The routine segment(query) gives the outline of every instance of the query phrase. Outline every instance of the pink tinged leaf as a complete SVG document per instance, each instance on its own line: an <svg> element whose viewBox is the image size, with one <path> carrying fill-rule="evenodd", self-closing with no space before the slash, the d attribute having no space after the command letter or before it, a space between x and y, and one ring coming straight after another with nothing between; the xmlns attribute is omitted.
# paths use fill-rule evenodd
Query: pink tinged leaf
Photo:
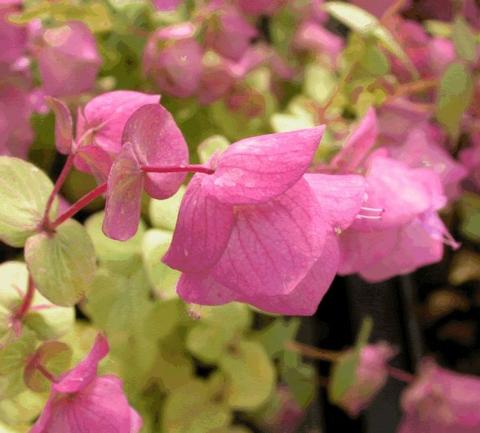
<svg viewBox="0 0 480 433"><path fill-rule="evenodd" d="M213 277L220 283L235 291L255 296L271 296L290 293L303 279L321 254L328 226L318 218L320 211L307 182L302 179L293 187L280 197L265 204L254 206L239 206L235 208L235 221L228 245L222 257L212 271Z"/></svg>
<svg viewBox="0 0 480 433"><path fill-rule="evenodd" d="M359 220L354 223L355 229L370 230L377 230L402 225L411 221L418 215L428 210L432 205L430 193L419 180L415 170L409 168L403 163L376 153L370 158L366 177L368 198L364 206L371 208L382 208L384 212L381 219L373 221L365 220Z"/></svg>
<svg viewBox="0 0 480 433"><path fill-rule="evenodd" d="M55 116L55 143L58 151L63 154L69 154L72 152L73 144L73 120L69 109L61 100L51 97L46 97L47 103L54 112Z"/></svg>
<svg viewBox="0 0 480 433"><path fill-rule="evenodd" d="M163 259L166 264L173 268L186 272L199 272L208 270L220 259L227 245L232 230L234 217L232 206L220 202L214 197L207 193L204 186L209 180L209 175L196 174L189 184L181 205L177 222L171 245Z"/></svg>
<svg viewBox="0 0 480 433"><path fill-rule="evenodd" d="M344 146L332 161L331 166L342 173L347 173L355 171L364 160L375 144L378 136L377 119L374 108L370 108L367 113L353 132L348 138Z"/></svg>
<svg viewBox="0 0 480 433"><path fill-rule="evenodd" d="M51 416L45 430L39 430L38 433L89 433L93 432L112 433L134 433L138 430L138 420L134 420L133 425L137 430L132 429L131 409L125 396L122 383L117 377L108 375L95 378L84 388L80 390L72 396L65 396L59 395L54 401L51 412Z"/></svg>
<svg viewBox="0 0 480 433"><path fill-rule="evenodd" d="M171 115L165 108L158 104L148 104L138 109L129 119L125 126L122 143L131 143L132 149L139 164L145 166L178 166L188 163L188 148L184 138ZM186 173L146 173L144 187L146 192L152 197L158 199L164 199L173 195L184 181Z"/></svg>
<svg viewBox="0 0 480 433"><path fill-rule="evenodd" d="M77 138L79 138L90 130L93 130L93 140L91 144L94 144L110 154L115 155L120 151L124 127L130 117L136 110L144 105L151 104L158 104L161 96L132 91L126 91L120 90L106 93L92 99L85 107L83 111L83 122L78 124L77 131Z"/></svg>
<svg viewBox="0 0 480 433"><path fill-rule="evenodd" d="M365 193L366 185L365 180L362 176L354 175L336 175L314 174L306 174L304 177L307 181L315 195L317 200L328 223L335 229L344 230L350 226L354 221L356 216L361 212L362 205L365 200Z"/></svg>
<svg viewBox="0 0 480 433"><path fill-rule="evenodd" d="M93 347L85 359L79 363L76 367L65 374L58 383L53 384L52 389L59 393L75 393L80 391L89 385L96 378L98 363L109 353L109 346L106 337L101 334L98 334Z"/></svg>
<svg viewBox="0 0 480 433"><path fill-rule="evenodd" d="M252 204L266 202L288 190L300 179L308 168L323 136L324 126L313 128L289 132L272 134L249 138L234 143L220 156L215 172L212 176L211 193L223 202L233 204Z"/></svg>
<svg viewBox="0 0 480 433"><path fill-rule="evenodd" d="M141 198L144 182L144 177L143 173L140 169L138 161L134 154L130 143L126 143L113 165L111 169L108 177L105 212L105 216L103 224L103 231L107 237L117 240L126 240L132 237L137 231L140 218L141 206Z"/></svg>

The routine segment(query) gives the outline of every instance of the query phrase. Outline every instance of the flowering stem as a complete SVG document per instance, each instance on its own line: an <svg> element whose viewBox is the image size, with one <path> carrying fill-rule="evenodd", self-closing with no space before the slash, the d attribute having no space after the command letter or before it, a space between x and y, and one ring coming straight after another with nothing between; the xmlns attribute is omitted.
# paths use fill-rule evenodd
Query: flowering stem
<svg viewBox="0 0 480 433"><path fill-rule="evenodd" d="M65 221L73 216L78 212L88 205L98 197L106 192L107 188L107 183L103 183L83 196L69 208L52 223L51 222L50 228L53 230Z"/></svg>
<svg viewBox="0 0 480 433"><path fill-rule="evenodd" d="M157 167L143 166L142 165L141 170L146 173L164 173L187 172L195 173L214 174L215 170L200 164L186 164L188 165L170 166Z"/></svg>
<svg viewBox="0 0 480 433"><path fill-rule="evenodd" d="M402 382L409 383L410 383L415 379L414 375L411 374L403 370L390 366L388 366L388 372L391 377L396 379Z"/></svg>
<svg viewBox="0 0 480 433"><path fill-rule="evenodd" d="M340 352L332 351L321 349L316 348L296 342L288 342L286 346L289 350L299 353L307 357L329 362L336 362L340 356Z"/></svg>
<svg viewBox="0 0 480 433"><path fill-rule="evenodd" d="M53 189L48 199L43 217L42 226L45 227L49 227L50 222L49 219L49 215L54 201L56 197L63 185L70 171L73 166L74 158L74 154L69 154L64 165L60 174L56 181Z"/></svg>
<svg viewBox="0 0 480 433"><path fill-rule="evenodd" d="M35 292L35 288L33 280L30 274L28 280L27 291L19 308L15 314L15 320L21 321L26 314L27 314L30 309L33 299Z"/></svg>
<svg viewBox="0 0 480 433"><path fill-rule="evenodd" d="M59 381L50 371L41 364L37 364L35 367L46 379L53 383L58 383Z"/></svg>

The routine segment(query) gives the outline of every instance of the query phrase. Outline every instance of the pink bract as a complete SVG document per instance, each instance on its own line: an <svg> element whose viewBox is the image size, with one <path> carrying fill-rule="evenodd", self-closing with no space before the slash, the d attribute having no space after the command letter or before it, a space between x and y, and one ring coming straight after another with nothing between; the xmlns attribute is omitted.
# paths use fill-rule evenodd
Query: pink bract
<svg viewBox="0 0 480 433"><path fill-rule="evenodd" d="M180 295L188 302L211 305L223 304L234 300L249 303L267 311L285 314L309 315L314 313L335 275L338 263L338 246L335 232L337 228L349 226L360 210L364 197L364 182L360 176L333 176L318 174L304 175L323 133L323 127L256 137L235 143L225 152L210 162L215 174L196 174L189 186L182 203L172 243L164 259L165 263L183 272L177 288Z"/></svg>
<svg viewBox="0 0 480 433"><path fill-rule="evenodd" d="M33 132L31 128L29 120L32 112L28 90L18 86L7 84L0 85L0 155L8 155L22 158L26 158L33 139Z"/></svg>
<svg viewBox="0 0 480 433"><path fill-rule="evenodd" d="M404 417L399 429L399 433L433 432L438 433L475 433L480 430L480 413L478 409L480 402L480 378L461 374L444 369L440 367L430 360L423 360L417 379L407 388L402 397L402 405L404 412Z"/></svg>
<svg viewBox="0 0 480 433"><path fill-rule="evenodd" d="M131 116L125 126L122 140L123 146L111 169L108 179L107 199L103 229L106 235L116 240L125 240L133 236L137 229L140 217L140 210L141 194L144 189L151 197L158 199L168 198L176 192L185 178L185 173L143 173L142 166L180 166L188 162L188 148L183 136L169 112L159 104L149 104L141 107Z"/></svg>
<svg viewBox="0 0 480 433"><path fill-rule="evenodd" d="M77 167L83 171L91 173L102 180L106 179L113 161L120 151L121 147L123 130L130 116L139 108L145 105L159 103L160 95L155 95L132 91L119 90L106 93L93 98L78 114L76 129L76 151L78 155L75 162Z"/></svg>
<svg viewBox="0 0 480 433"><path fill-rule="evenodd" d="M20 57L23 55L26 47L27 39L27 31L25 27L12 24L8 22L8 15L18 11L12 3L4 5L0 3L0 47L2 47L0 51L0 63L13 63Z"/></svg>
<svg viewBox="0 0 480 433"><path fill-rule="evenodd" d="M144 73L153 80L161 91L174 96L183 98L191 96L196 92L199 85L202 68L202 60L203 52L199 43L194 39L195 27L189 23L183 23L160 29L153 33L147 43L143 58Z"/></svg>
<svg viewBox="0 0 480 433"><path fill-rule="evenodd" d="M97 376L97 367L100 361L108 354L109 348L106 338L99 334L89 355L73 369L66 373L53 385L49 399L40 417L31 429L29 433L89 433L93 431L101 431L107 433L138 433L142 426L142 421L137 413L129 404L125 396L121 380L111 375Z"/></svg>
<svg viewBox="0 0 480 433"><path fill-rule="evenodd" d="M396 351L388 344L384 342L374 344L370 344L364 347L360 353L360 360L356 372L356 378L354 383L341 398L339 404L350 416L355 417L359 415L361 411L368 407L371 401L386 384L388 377L388 363L395 355Z"/></svg>
<svg viewBox="0 0 480 433"><path fill-rule="evenodd" d="M71 21L61 26L44 30L41 45L37 54L40 73L46 93L53 96L66 96L75 95L92 89L101 64L101 60L94 36L86 25L79 21Z"/></svg>
<svg viewBox="0 0 480 433"><path fill-rule="evenodd" d="M209 5L212 10L207 27L205 39L206 44L221 55L226 58L236 61L240 60L250 45L250 40L259 34L256 29L235 7L227 5L225 1L219 1L213 0Z"/></svg>

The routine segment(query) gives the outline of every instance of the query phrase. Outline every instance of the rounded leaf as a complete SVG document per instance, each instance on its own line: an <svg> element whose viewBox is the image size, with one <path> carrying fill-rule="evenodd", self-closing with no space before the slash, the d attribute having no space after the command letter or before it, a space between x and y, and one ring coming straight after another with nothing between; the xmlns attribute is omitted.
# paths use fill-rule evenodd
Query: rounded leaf
<svg viewBox="0 0 480 433"><path fill-rule="evenodd" d="M228 403L232 408L242 410L254 410L258 408L266 402L273 391L275 383L275 371L273 365L261 344L253 341L243 341L220 360L220 369L224 372L227 377L227 399Z"/></svg>
<svg viewBox="0 0 480 433"><path fill-rule="evenodd" d="M55 304L65 306L72 306L81 300L89 289L96 272L95 250L93 244L84 227L79 223L73 220L69 220L57 228L54 234L40 233L28 239L25 248L25 256L28 267L37 288L43 296Z"/></svg>
<svg viewBox="0 0 480 433"><path fill-rule="evenodd" d="M0 240L14 247L22 247L28 237L35 233L42 219L49 196L53 188L52 182L43 172L32 164L17 158L0 156Z"/></svg>

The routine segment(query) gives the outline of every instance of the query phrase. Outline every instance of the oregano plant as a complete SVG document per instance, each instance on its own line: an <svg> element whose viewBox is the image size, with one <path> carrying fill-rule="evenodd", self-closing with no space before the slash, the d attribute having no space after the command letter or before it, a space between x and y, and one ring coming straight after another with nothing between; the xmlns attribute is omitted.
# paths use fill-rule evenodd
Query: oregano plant
<svg viewBox="0 0 480 433"><path fill-rule="evenodd" d="M397 368L396 358L403 348L386 341L372 341L379 323L365 316L350 347L337 351L304 343L301 327L333 290L335 277L357 275L368 283L382 282L439 263L451 263L447 284L453 288L471 282L478 296L480 220L480 139L475 95L478 91L480 8L474 1L411 2L407 0L298 1L270 0L123 0L7 0L0 3L0 377L0 431L19 433L250 433L293 433L298 431L320 386L325 386L329 401L354 419L367 409L390 379L403 383L400 426L388 426L386 431L413 432L472 433L480 430L480 380L475 375L453 371L431 356L422 358L413 372ZM464 299L459 295L446 303L438 299L430 318L453 305L466 310ZM328 363L329 377L321 377L312 360Z"/></svg>

